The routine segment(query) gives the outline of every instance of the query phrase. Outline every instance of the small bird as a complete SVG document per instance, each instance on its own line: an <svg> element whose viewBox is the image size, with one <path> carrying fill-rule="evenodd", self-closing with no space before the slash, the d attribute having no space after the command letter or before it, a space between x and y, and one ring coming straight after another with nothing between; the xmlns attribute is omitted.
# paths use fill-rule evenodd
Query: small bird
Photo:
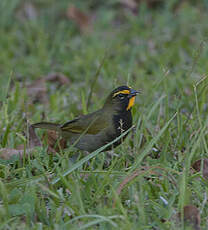
<svg viewBox="0 0 208 230"><path fill-rule="evenodd" d="M54 130L58 132L64 139L72 145L81 150L84 150L90 152L94 151L112 141L132 126L132 118L131 109L134 104L136 96L139 92L127 86L120 86L112 91L106 100L102 108L92 113L86 115L82 115L74 119L63 124L58 124L46 122L42 122L33 124L31 125L35 128L41 128L45 129ZM105 149L105 150L109 150L121 144L121 143L127 135L124 137Z"/></svg>

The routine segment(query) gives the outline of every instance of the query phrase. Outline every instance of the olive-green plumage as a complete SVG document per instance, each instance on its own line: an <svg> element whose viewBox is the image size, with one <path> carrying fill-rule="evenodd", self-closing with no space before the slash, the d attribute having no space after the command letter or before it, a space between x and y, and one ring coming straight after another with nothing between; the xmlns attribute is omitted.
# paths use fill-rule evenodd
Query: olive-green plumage
<svg viewBox="0 0 208 230"><path fill-rule="evenodd" d="M31 125L36 128L40 128L54 130L58 131L62 137L68 141L71 144L75 143L75 147L79 149L84 150L91 152L110 142L120 135L124 131L128 130L132 125L132 121L131 108L134 102L134 99L138 92L126 86L120 86L111 92L111 93L107 98L102 108L92 113L85 115L81 116L63 124L64 125L45 122L42 122ZM122 142L119 140L110 147L104 150L108 150L118 145Z"/></svg>

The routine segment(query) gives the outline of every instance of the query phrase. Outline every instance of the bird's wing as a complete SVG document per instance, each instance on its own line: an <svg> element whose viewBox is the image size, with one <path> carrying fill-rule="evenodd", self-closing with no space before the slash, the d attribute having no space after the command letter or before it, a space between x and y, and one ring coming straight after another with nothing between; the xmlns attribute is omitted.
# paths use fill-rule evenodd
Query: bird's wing
<svg viewBox="0 0 208 230"><path fill-rule="evenodd" d="M66 123L61 126L61 130L67 132L67 131L70 132L81 134L81 133L92 134L96 134L98 133L109 126L109 120L103 113L102 115L102 111L98 111L91 114L85 115L84 115Z"/></svg>

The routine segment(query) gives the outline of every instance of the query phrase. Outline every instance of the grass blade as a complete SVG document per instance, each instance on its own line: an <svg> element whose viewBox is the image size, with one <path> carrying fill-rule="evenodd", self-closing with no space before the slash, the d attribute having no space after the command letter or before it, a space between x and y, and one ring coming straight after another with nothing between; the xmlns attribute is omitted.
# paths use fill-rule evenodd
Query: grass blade
<svg viewBox="0 0 208 230"><path fill-rule="evenodd" d="M131 128L124 132L118 137L111 142L105 145L88 155L73 165L72 167L62 174L62 177L64 177L68 175L78 168L82 166L83 164L89 160L94 157L101 152L107 147L111 145L123 137L135 127L133 125ZM53 180L52 179L52 184L55 184L62 178L58 177Z"/></svg>
<svg viewBox="0 0 208 230"><path fill-rule="evenodd" d="M0 83L0 102L4 102L7 96L10 84L11 78L12 73L8 76L10 77L3 77Z"/></svg>
<svg viewBox="0 0 208 230"><path fill-rule="evenodd" d="M133 165L130 170L130 172L134 171L139 165L146 155L149 154L149 153L154 145L159 139L162 135L173 120L176 116L177 114L176 112L173 116L165 125L160 131L157 136L153 138L144 150L138 157L136 161Z"/></svg>

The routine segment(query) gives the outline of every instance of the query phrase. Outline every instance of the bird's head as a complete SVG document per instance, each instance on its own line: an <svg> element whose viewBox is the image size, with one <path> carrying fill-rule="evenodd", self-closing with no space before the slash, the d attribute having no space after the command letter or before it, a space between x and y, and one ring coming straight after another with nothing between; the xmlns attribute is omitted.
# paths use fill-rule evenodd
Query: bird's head
<svg viewBox="0 0 208 230"><path fill-rule="evenodd" d="M139 91L137 91L127 86L120 86L112 91L109 96L108 96L104 105L104 107L108 107L110 106L114 108L115 108L116 111L118 111L122 112L130 110L134 104L135 98Z"/></svg>

